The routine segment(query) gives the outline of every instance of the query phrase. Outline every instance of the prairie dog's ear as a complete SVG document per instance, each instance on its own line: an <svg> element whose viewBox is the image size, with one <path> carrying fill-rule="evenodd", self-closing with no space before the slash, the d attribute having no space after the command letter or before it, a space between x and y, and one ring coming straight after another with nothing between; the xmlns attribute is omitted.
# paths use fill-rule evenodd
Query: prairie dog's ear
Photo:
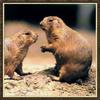
<svg viewBox="0 0 100 100"><path fill-rule="evenodd" d="M19 39L23 38L22 37L21 34L18 34L17 37Z"/></svg>
<svg viewBox="0 0 100 100"><path fill-rule="evenodd" d="M58 20L53 20L54 23L58 23Z"/></svg>

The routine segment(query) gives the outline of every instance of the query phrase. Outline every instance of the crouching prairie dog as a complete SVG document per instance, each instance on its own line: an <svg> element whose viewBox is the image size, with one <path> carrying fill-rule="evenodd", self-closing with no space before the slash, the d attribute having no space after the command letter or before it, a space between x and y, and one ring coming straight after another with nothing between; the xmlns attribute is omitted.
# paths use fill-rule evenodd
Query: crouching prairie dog
<svg viewBox="0 0 100 100"><path fill-rule="evenodd" d="M9 76L11 78L17 80L21 79L21 77L20 76L30 74L31 73L23 73L22 66L23 59L24 59L27 53L29 48L32 44L36 42L38 35L31 31L25 31L17 33L16 33L12 36L8 38L5 38L4 47L4 68L5 74ZM14 74L15 71L17 74L21 75L19 76L15 76Z"/></svg>
<svg viewBox="0 0 100 100"><path fill-rule="evenodd" d="M54 69L55 76L52 76L53 81L54 80L65 81L69 83L76 82L76 80L81 79L86 79L84 78L88 77L88 73L91 65L92 59L92 51L90 46L85 38L83 37L77 32L66 25L61 18L54 16L48 16L50 17L45 17L40 23L41 28L45 31L47 37L48 43L48 45L43 45L41 48L42 52L47 52L45 51L52 52L55 57L56 61L56 65Z"/></svg>

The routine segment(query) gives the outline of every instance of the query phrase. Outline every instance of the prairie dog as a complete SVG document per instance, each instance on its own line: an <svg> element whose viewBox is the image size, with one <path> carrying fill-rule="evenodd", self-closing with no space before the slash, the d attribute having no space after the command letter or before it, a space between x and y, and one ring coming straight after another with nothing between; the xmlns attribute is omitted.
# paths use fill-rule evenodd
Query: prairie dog
<svg viewBox="0 0 100 100"><path fill-rule="evenodd" d="M92 50L89 44L85 38L80 35L81 34L77 32L69 27L64 23L62 19L56 16L48 16L50 17L45 17L40 23L41 28L44 30L47 37L48 43L48 45L45 45L41 47L42 52L46 52L47 51L53 53L53 54L55 57L56 61L56 65L54 69L54 72L56 76L52 77L53 80L65 81L69 83L75 82L75 81L79 79L83 79L87 77L88 77L88 73L92 62Z"/></svg>
<svg viewBox="0 0 100 100"><path fill-rule="evenodd" d="M5 38L4 47L4 68L5 74L9 76L11 78L17 80L21 79L21 77L18 77L14 75L14 72L18 72L16 73L20 75L20 76L29 74L31 73L23 73L22 67L22 63L27 53L30 46L34 43L35 43L38 37L38 35L31 31L22 31L24 32L20 32L16 33L12 36L8 38Z"/></svg>

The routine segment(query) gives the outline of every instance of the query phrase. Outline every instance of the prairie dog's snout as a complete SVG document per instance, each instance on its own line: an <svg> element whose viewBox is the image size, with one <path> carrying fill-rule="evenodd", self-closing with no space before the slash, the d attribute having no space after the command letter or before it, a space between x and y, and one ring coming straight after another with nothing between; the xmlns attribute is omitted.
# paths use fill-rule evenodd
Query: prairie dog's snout
<svg viewBox="0 0 100 100"><path fill-rule="evenodd" d="M43 30L48 31L51 26L53 23L54 18L50 16L49 17L45 17L40 23L40 26Z"/></svg>
<svg viewBox="0 0 100 100"><path fill-rule="evenodd" d="M42 20L40 23L40 26L42 26Z"/></svg>
<svg viewBox="0 0 100 100"><path fill-rule="evenodd" d="M45 26L46 22L45 24L42 20L40 23L40 26L44 31L46 27Z"/></svg>
<svg viewBox="0 0 100 100"><path fill-rule="evenodd" d="M38 38L38 34L31 31L28 31L24 33L28 39L31 38L32 38L32 41L35 42L36 42L36 41Z"/></svg>
<svg viewBox="0 0 100 100"><path fill-rule="evenodd" d="M36 32L34 35L33 33L33 38L34 42L36 42L38 38L38 34Z"/></svg>

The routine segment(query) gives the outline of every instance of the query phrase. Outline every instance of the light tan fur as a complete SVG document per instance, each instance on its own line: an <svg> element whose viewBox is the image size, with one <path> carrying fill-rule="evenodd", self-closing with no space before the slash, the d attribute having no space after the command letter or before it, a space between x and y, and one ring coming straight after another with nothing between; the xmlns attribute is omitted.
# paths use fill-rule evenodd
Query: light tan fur
<svg viewBox="0 0 100 100"><path fill-rule="evenodd" d="M88 76L88 72L90 68L92 60L92 51L90 46L86 39L77 32L69 27L64 23L62 19L56 16L48 16L50 17L45 17L40 23L42 29L45 31L47 38L49 44L41 47L43 53L47 51L52 52L56 59L56 65L54 71L55 69L56 76L57 74L59 78L55 78L58 79L61 81L73 82L78 79L81 78L86 78Z"/></svg>
<svg viewBox="0 0 100 100"><path fill-rule="evenodd" d="M38 35L31 31L25 31L23 32L15 33L14 35L8 38L5 38L4 49L4 64L5 64L4 66L5 74L9 76L10 78L18 80L22 78L20 77L18 77L14 75L15 70L20 76L25 75L22 70L22 63L27 53L30 46L35 42L36 42L37 38Z"/></svg>

